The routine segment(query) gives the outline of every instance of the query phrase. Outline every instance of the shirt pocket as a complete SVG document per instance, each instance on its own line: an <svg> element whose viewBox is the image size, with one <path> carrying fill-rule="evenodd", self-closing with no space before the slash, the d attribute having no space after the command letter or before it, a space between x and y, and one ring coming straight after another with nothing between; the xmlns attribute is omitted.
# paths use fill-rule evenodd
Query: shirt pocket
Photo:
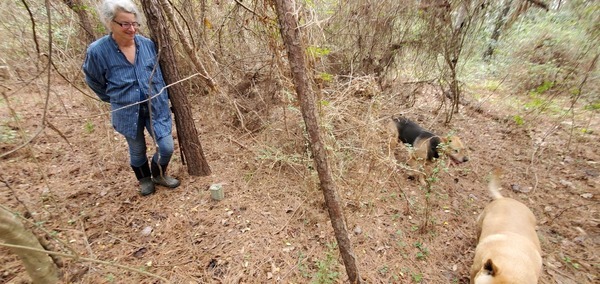
<svg viewBox="0 0 600 284"><path fill-rule="evenodd" d="M148 60L147 63L144 68L146 77L154 83L161 82L162 74L161 74L159 66L157 62L153 60Z"/></svg>

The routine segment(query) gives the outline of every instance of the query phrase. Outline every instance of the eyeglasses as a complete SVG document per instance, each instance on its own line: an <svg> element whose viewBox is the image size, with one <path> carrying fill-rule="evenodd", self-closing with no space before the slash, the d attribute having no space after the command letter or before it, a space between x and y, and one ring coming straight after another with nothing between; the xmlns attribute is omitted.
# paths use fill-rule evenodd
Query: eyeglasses
<svg viewBox="0 0 600 284"><path fill-rule="evenodd" d="M142 25L140 23L136 22L128 23L130 22L121 23L114 20L111 21L121 26L124 29L129 29L131 27L138 28Z"/></svg>

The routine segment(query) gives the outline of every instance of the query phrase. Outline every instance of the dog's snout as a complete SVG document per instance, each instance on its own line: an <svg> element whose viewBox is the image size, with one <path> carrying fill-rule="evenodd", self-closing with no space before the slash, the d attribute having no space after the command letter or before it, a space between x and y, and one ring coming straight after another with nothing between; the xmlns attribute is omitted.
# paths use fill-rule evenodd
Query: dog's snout
<svg viewBox="0 0 600 284"><path fill-rule="evenodd" d="M461 162L465 162L469 161L469 158L465 156L464 158L463 156L463 161Z"/></svg>

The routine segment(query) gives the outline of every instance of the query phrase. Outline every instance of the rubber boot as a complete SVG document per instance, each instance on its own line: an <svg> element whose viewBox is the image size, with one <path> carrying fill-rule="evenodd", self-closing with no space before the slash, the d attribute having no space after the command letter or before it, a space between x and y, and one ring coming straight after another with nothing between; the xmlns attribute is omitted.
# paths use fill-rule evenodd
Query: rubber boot
<svg viewBox="0 0 600 284"><path fill-rule="evenodd" d="M160 165L160 166L155 162L152 160L151 164L152 178L153 176L152 181L156 184L171 188L175 188L179 186L180 185L180 181L175 178L171 177L166 174L168 163L165 165Z"/></svg>
<svg viewBox="0 0 600 284"><path fill-rule="evenodd" d="M146 196L154 193L155 192L155 188L151 175L151 171L147 160L146 163L139 167L137 167L131 166L139 182L140 186L140 193L142 196Z"/></svg>

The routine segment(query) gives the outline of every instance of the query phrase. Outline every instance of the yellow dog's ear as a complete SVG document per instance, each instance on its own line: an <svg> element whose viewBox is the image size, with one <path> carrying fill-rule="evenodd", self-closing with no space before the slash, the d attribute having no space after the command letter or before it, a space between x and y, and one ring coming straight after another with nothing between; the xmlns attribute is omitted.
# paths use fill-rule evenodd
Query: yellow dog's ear
<svg viewBox="0 0 600 284"><path fill-rule="evenodd" d="M457 137L454 131L452 129L451 131L447 133L444 137L441 137L442 142L445 143L451 143L453 142L453 138L455 138Z"/></svg>
<svg viewBox="0 0 600 284"><path fill-rule="evenodd" d="M494 276L496 276L498 272L498 269L491 259L488 259L485 263L483 267L487 275Z"/></svg>
<svg viewBox="0 0 600 284"><path fill-rule="evenodd" d="M447 144L451 142L452 142L451 137L439 137L441 138L441 142L445 144Z"/></svg>

